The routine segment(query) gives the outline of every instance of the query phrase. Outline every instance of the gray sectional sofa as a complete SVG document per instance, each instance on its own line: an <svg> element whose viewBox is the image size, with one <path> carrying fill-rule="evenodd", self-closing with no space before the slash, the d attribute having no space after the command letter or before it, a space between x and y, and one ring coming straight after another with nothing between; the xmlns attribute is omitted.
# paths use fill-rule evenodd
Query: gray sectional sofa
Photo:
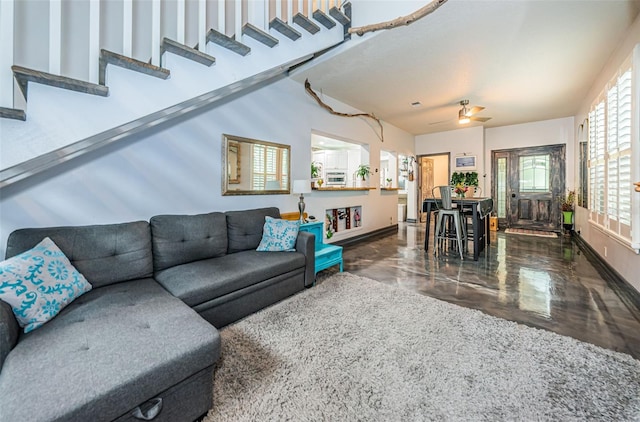
<svg viewBox="0 0 640 422"><path fill-rule="evenodd" d="M13 232L8 239L6 257L11 257L30 249L45 237L50 237L94 288L78 298L43 326L26 334L22 333L9 305L0 300L0 421L193 421L212 407L213 370L220 353L220 339L217 329L312 285L314 280L314 239L310 233L299 232L295 252L256 252L266 216L280 217L277 207L197 215L162 215L143 221L109 225L24 229Z"/></svg>

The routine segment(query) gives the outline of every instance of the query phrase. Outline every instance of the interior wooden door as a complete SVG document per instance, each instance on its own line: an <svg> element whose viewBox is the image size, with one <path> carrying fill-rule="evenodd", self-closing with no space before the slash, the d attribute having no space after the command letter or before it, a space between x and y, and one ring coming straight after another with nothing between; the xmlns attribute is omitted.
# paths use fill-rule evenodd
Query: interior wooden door
<svg viewBox="0 0 640 422"><path fill-rule="evenodd" d="M558 199L565 193L565 145L551 145L539 147L494 151L492 155L494 174L492 186L492 195L494 199L499 219L499 225L509 227L553 231L560 231L562 222L560 208Z"/></svg>
<svg viewBox="0 0 640 422"><path fill-rule="evenodd" d="M434 186L434 160L430 158L424 157L420 157L420 162L419 166L420 170L420 178L419 182L420 186L420 193L419 204L422 204L424 200L432 195L432 190ZM425 221L425 217L422 212L422 207L420 207L420 221L423 222Z"/></svg>

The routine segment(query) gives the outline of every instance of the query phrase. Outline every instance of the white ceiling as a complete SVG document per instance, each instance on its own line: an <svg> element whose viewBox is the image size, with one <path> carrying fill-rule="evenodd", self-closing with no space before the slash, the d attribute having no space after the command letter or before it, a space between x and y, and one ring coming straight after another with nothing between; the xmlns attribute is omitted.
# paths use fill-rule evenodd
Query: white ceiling
<svg viewBox="0 0 640 422"><path fill-rule="evenodd" d="M424 134L461 128L457 120L460 99L469 99L470 106L479 105L486 107L477 117L493 117L483 126L494 127L570 116L574 115L603 66L640 10L640 1L636 0L514 0L508 1L450 0L432 14L408 26L384 31L348 49L348 45L323 60L315 61L293 73L291 77L301 82L308 78L315 90L376 116L413 134ZM418 109L410 106L415 100L423 104ZM429 1L417 2L416 9ZM466 127L483 123L473 122Z"/></svg>

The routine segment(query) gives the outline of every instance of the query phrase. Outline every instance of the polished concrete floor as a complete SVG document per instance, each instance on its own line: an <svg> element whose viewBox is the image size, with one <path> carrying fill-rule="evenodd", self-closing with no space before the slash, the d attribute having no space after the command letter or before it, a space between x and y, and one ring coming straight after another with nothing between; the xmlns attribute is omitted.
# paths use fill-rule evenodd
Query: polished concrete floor
<svg viewBox="0 0 640 422"><path fill-rule="evenodd" d="M424 252L424 223L400 223L398 233L346 245L344 249L344 270L356 274L470 308L478 309L488 314L565 335L603 347L629 354L640 360L640 309L626 305L609 283L600 276L598 272L568 235L553 239L491 232L491 243L476 262L468 255L463 261L455 252L434 256L431 239L428 253ZM320 279L338 270L334 267L319 274Z"/></svg>

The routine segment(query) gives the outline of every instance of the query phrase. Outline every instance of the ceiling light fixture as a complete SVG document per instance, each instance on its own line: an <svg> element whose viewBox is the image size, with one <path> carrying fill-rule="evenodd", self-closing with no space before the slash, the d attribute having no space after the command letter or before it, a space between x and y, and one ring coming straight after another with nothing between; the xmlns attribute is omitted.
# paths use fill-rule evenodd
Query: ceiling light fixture
<svg viewBox="0 0 640 422"><path fill-rule="evenodd" d="M458 123L461 124L466 124L470 122L470 119L468 115L467 117L467 112L466 107L462 106L464 107L459 111L459 118Z"/></svg>
<svg viewBox="0 0 640 422"><path fill-rule="evenodd" d="M470 122L470 118L468 118L472 115L472 111L466 108L466 104L467 106L469 102L468 100L462 100L464 101L460 101L460 105L462 105L462 107L459 111L459 121L458 119L459 124L466 124Z"/></svg>

